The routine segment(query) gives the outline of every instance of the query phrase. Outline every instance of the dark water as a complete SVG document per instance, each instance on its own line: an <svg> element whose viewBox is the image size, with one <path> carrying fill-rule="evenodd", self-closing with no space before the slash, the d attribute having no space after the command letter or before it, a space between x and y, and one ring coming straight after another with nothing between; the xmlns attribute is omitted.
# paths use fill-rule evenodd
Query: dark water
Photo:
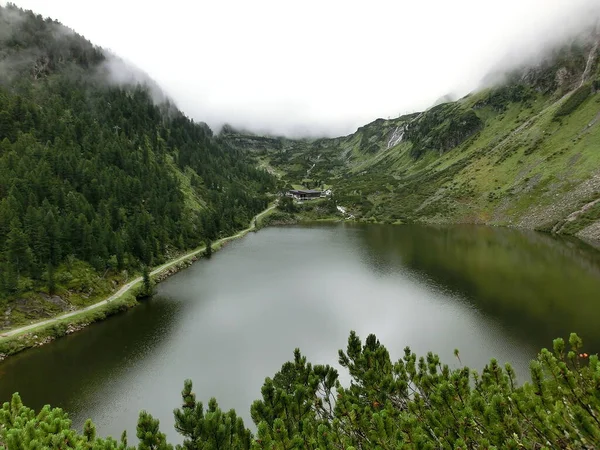
<svg viewBox="0 0 600 450"><path fill-rule="evenodd" d="M556 240L547 235L481 227L436 228L341 224L266 229L229 245L210 260L203 260L159 285L157 296L132 311L41 348L28 351L0 364L0 401L19 390L26 404L37 408L46 403L66 408L79 428L88 416L96 422L100 434L118 436L124 428L133 438L138 411L144 408L160 419L163 430L174 440L172 410L178 405L184 378L192 378L199 398L206 402L214 395L224 409L234 408L249 422L249 404L258 397L265 376L272 376L299 346L312 362L337 364L337 350L344 347L350 330L356 330L363 337L372 332L388 347L393 358L399 358L406 344L422 355L429 350L439 353L444 361L457 366L452 350L459 347L463 363L480 368L492 357L514 365L522 381L526 377L528 362L542 346L550 346L552 338L577 331L584 339L588 353L596 353L600 347L600 327L595 326L600 312L600 253L577 242Z"/></svg>

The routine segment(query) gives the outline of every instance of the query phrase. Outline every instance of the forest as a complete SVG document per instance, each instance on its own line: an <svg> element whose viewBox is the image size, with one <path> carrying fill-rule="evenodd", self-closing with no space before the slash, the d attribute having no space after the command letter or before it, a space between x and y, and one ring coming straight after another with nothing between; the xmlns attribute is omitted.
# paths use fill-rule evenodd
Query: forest
<svg viewBox="0 0 600 450"><path fill-rule="evenodd" d="M254 449L284 450L297 449L492 449L591 449L600 446L600 366L597 355L583 354L583 341L573 333L567 343L562 339L554 339L552 350L543 349L530 365L531 380L523 384L518 384L513 368L508 364L503 367L494 359L479 373L461 364L459 351L455 350L456 361L449 366L432 353L420 358L407 347L402 358L393 363L387 350L373 334L363 341L352 331L345 351L339 350L339 365L350 374L350 386L341 385L338 370L328 365L312 365L296 348L293 360L288 362L271 378L266 378L259 398L251 405L251 416L257 430L254 434L234 411L223 411L213 397L205 407L195 396L191 380L185 380L180 407L174 410L175 427L184 442L175 448L213 450ZM129 445L125 431L119 440L98 437L93 421L87 420L81 434L72 429L68 415L60 409L47 406L37 413L24 405L17 393L0 410L0 449L113 449L168 450L176 447L168 443L158 421L147 411L140 412L136 432L138 447Z"/></svg>
<svg viewBox="0 0 600 450"><path fill-rule="evenodd" d="M0 246L0 298L6 300L31 291L53 293L79 287L74 266L104 276L118 275L124 270L135 271L162 262L169 256L246 227L251 218L268 204L267 192L274 190L275 179L265 171L256 169L243 153L219 144L208 126L187 118L165 97L157 101L156 88L149 79L119 85L110 81L110 59L114 57L59 23L9 5L0 9Z"/></svg>

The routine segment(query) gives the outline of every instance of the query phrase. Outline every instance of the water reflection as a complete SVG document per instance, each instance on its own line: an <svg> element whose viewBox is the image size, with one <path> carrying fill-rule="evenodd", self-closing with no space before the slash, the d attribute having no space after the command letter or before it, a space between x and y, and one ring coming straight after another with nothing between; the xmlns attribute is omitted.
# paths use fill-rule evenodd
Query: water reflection
<svg viewBox="0 0 600 450"><path fill-rule="evenodd" d="M600 291L599 253L574 242L559 241L540 234L479 227L433 227L338 224L316 225L264 229L231 244L208 260L202 260L158 285L158 296L134 310L44 347L29 351L0 364L0 400L8 399L13 391L21 391L26 403L37 408L46 403L66 408L79 428L89 416L96 422L100 435L119 435L124 428L134 437L138 411L144 408L160 419L162 428L174 442L179 438L174 432L172 410L179 404L183 379L192 378L198 398L205 402L214 395L224 409L235 408L249 425L251 402L259 397L264 377L273 375L298 346L311 362L337 364L337 350L345 346L350 329L363 337L372 332L387 346L393 359L400 358L407 344L420 355L432 350L450 365L458 365L452 351L458 346L463 363L479 369L493 357L513 364L521 381L527 377L529 360L554 337L575 330L595 349L600 340L593 318L599 311L596 294Z"/></svg>
<svg viewBox="0 0 600 450"><path fill-rule="evenodd" d="M580 241L557 238L541 233L500 228L469 226L433 227L411 226L398 227L381 225L359 228L371 260L379 261L377 268L389 271L394 267L411 270L443 287L463 294L468 301L478 309L500 321L509 331L540 348L551 345L552 339L558 336L567 337L569 333L575 331L583 337L587 348L594 353L600 349L600 330L591 318L599 315L600 307L600 251Z"/></svg>
<svg viewBox="0 0 600 450"><path fill-rule="evenodd" d="M163 301L154 298L151 303L143 303L133 310L100 323L95 324L75 334L58 340L50 345L30 350L10 358L0 365L0 402L8 401L13 392L19 391L25 404L38 410L47 403L74 412L87 410L118 395L120 385L119 381L127 378L147 356L160 351L183 309L184 303ZM75 415L76 424L86 419L82 416L81 420Z"/></svg>

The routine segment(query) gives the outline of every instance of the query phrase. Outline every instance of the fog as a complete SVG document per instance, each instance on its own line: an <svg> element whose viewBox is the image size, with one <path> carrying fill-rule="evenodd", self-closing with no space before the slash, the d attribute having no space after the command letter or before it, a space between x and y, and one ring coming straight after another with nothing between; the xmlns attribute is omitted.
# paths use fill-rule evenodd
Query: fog
<svg viewBox="0 0 600 450"><path fill-rule="evenodd" d="M459 97L481 86L484 78L491 72L497 73L540 58L546 51L600 18L600 0L507 0L500 2L430 0L421 2L393 1L354 2L333 0L326 2L309 0L297 3L274 1L187 1L153 2L131 1L18 0L17 5L56 19L97 44L109 49L153 78L186 114L217 129L224 123L256 131L295 136L344 135L379 117L392 117L426 108L445 95ZM111 67L113 80L127 82L131 74L120 62Z"/></svg>

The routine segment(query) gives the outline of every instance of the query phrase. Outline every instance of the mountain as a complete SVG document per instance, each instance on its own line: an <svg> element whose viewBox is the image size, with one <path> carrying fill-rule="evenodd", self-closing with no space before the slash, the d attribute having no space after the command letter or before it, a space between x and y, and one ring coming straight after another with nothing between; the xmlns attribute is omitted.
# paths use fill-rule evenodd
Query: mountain
<svg viewBox="0 0 600 450"><path fill-rule="evenodd" d="M268 205L267 191L274 189L276 179L263 170L258 170L241 151L223 148L206 125L189 120L147 77L59 23L9 5L0 9L0 304L4 327L84 305L113 290L118 283L145 265L155 265L180 252L246 227L252 217Z"/></svg>
<svg viewBox="0 0 600 450"><path fill-rule="evenodd" d="M378 119L360 128L349 136L331 139L293 141L288 139L235 135L220 136L237 148L249 148L257 159L283 173L290 184L302 184L307 187L327 185L333 187L336 203L345 207L358 219L394 222L459 223L479 223L516 226L600 239L600 26L586 30L550 51L543 59L503 74L489 76L497 83L456 101L444 101L425 111L388 120Z"/></svg>

